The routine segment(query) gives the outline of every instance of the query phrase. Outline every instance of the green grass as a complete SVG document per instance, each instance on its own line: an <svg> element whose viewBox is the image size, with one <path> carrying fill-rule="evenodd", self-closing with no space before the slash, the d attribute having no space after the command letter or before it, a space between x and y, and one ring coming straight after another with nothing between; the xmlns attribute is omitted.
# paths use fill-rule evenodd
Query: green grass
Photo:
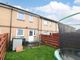
<svg viewBox="0 0 80 60"><path fill-rule="evenodd" d="M56 49L48 46L38 46L40 47L32 48L26 48L24 51L20 52L7 52L5 59L6 60L56 60L54 57L54 50Z"/></svg>

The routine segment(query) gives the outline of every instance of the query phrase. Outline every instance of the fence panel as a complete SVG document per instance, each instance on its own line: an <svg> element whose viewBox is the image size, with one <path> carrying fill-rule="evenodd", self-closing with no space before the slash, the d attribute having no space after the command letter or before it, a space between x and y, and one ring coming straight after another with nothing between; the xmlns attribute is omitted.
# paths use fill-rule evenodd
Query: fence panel
<svg viewBox="0 0 80 60"><path fill-rule="evenodd" d="M42 37L40 37L43 43L48 44L49 36L50 35L39 35Z"/></svg>
<svg viewBox="0 0 80 60"><path fill-rule="evenodd" d="M49 45L50 46L59 47L59 41L60 35L57 33L55 33L51 35L45 35L41 34L40 37L41 35L41 39L43 43Z"/></svg>
<svg viewBox="0 0 80 60"><path fill-rule="evenodd" d="M0 37L0 60L4 60L5 55L6 51L6 50L8 46L7 43L8 45L8 34L6 32L5 34L1 34Z"/></svg>

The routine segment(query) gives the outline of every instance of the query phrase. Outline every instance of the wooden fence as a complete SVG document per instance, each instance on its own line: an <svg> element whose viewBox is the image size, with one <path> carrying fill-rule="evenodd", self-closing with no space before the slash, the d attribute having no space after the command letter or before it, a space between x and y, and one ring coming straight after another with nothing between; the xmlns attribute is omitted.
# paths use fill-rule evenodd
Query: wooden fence
<svg viewBox="0 0 80 60"><path fill-rule="evenodd" d="M0 34L0 60L4 60L4 59L8 45L8 40L9 42L8 38L8 34L6 33L4 34Z"/></svg>
<svg viewBox="0 0 80 60"><path fill-rule="evenodd" d="M55 33L51 35L45 35L41 34L40 36L41 40L44 44L46 44L50 46L59 47L59 39L60 35L57 33Z"/></svg>

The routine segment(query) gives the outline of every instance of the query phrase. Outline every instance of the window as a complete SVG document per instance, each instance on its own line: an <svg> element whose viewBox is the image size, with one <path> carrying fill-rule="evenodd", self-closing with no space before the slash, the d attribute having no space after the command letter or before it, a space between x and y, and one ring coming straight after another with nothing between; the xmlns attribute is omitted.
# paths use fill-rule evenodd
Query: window
<svg viewBox="0 0 80 60"><path fill-rule="evenodd" d="M29 36L33 36L33 31L31 29L29 32Z"/></svg>
<svg viewBox="0 0 80 60"><path fill-rule="evenodd" d="M31 14L29 17L29 21L32 22L33 20Z"/></svg>
<svg viewBox="0 0 80 60"><path fill-rule="evenodd" d="M43 24L44 22L44 25L48 25L48 21L44 20Z"/></svg>
<svg viewBox="0 0 80 60"><path fill-rule="evenodd" d="M35 36L37 33L37 31L35 30L30 30L29 32L29 36Z"/></svg>
<svg viewBox="0 0 80 60"><path fill-rule="evenodd" d="M18 19L22 21L24 20L24 14L20 13L18 13L17 18Z"/></svg>
<svg viewBox="0 0 80 60"><path fill-rule="evenodd" d="M52 23L53 22L50 22L50 26Z"/></svg>
<svg viewBox="0 0 80 60"><path fill-rule="evenodd" d="M17 36L24 36L24 29L17 29Z"/></svg>
<svg viewBox="0 0 80 60"><path fill-rule="evenodd" d="M34 30L34 36L38 34L38 31L36 30Z"/></svg>
<svg viewBox="0 0 80 60"><path fill-rule="evenodd" d="M36 31L34 29L34 35L36 35Z"/></svg>

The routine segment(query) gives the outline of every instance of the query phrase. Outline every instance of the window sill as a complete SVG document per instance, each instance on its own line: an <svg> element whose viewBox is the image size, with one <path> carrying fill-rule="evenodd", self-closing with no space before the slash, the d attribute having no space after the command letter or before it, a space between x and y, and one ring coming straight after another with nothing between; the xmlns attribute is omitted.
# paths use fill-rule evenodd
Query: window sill
<svg viewBox="0 0 80 60"><path fill-rule="evenodd" d="M18 38L24 38L24 36L20 35L15 36Z"/></svg>
<svg viewBox="0 0 80 60"><path fill-rule="evenodd" d="M47 25L49 24L45 25L43 26L49 26Z"/></svg>
<svg viewBox="0 0 80 60"><path fill-rule="evenodd" d="M25 36L23 35L15 35L18 36Z"/></svg>
<svg viewBox="0 0 80 60"><path fill-rule="evenodd" d="M23 19L16 19L19 21L26 21Z"/></svg>
<svg viewBox="0 0 80 60"><path fill-rule="evenodd" d="M33 23L33 21L28 21L31 23Z"/></svg>

